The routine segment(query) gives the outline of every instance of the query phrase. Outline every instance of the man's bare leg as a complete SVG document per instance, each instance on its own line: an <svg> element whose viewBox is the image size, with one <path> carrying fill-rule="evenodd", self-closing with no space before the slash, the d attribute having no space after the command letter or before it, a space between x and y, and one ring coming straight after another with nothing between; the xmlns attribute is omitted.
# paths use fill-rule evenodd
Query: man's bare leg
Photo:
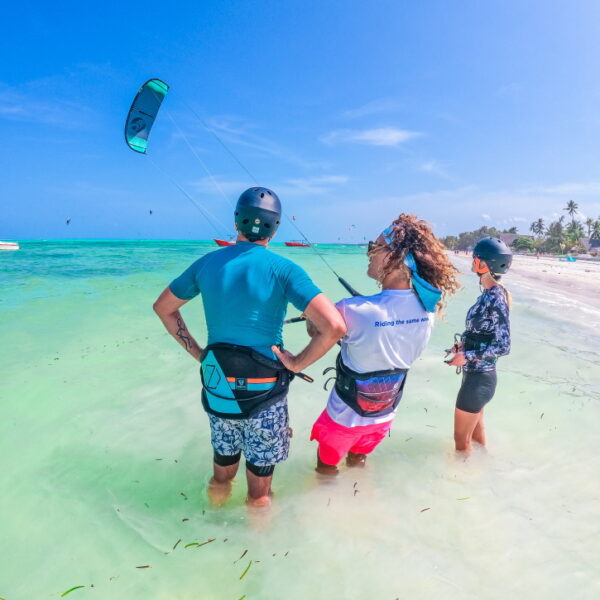
<svg viewBox="0 0 600 600"><path fill-rule="evenodd" d="M246 471L248 490L247 504L252 507L267 507L271 505L271 499L272 493L271 489L272 475L264 476L257 475L247 468Z"/></svg>
<svg viewBox="0 0 600 600"><path fill-rule="evenodd" d="M228 499L231 494L232 486L232 482L237 472L239 465L239 460L234 465L223 466L213 463L213 476L210 480L207 492L209 499L214 506L221 506Z"/></svg>

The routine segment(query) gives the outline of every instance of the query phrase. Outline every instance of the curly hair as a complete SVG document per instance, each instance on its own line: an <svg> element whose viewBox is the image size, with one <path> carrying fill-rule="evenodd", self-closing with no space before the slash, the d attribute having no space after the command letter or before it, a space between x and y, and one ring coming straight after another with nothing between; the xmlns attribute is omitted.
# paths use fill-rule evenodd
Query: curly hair
<svg viewBox="0 0 600 600"><path fill-rule="evenodd" d="M393 271L397 269L404 270L409 278L408 268L404 265L404 260L408 253L412 253L417 264L419 274L427 281L442 291L442 299L437 306L437 313L441 312L448 296L457 292L460 287L457 277L458 270L451 262L442 243L435 235L426 221L420 219L416 216L403 213L390 226L394 229L390 235L393 241L386 246L390 253L383 267L382 274L382 280Z"/></svg>

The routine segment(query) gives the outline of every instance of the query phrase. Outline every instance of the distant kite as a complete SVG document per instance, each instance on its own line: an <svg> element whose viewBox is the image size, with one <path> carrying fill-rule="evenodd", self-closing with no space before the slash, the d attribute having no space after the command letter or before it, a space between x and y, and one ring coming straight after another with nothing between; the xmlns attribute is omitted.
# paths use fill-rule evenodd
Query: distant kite
<svg viewBox="0 0 600 600"><path fill-rule="evenodd" d="M134 99L127 117L125 127L125 139L128 146L136 152L143 153L147 152L148 138L160 107L169 89L168 85L159 79L151 79L142 85Z"/></svg>
<svg viewBox="0 0 600 600"><path fill-rule="evenodd" d="M66 225L69 225L71 221L71 218L70 217L66 219Z"/></svg>
<svg viewBox="0 0 600 600"><path fill-rule="evenodd" d="M149 210L149 214L152 215L153 213L153 211L151 210Z"/></svg>

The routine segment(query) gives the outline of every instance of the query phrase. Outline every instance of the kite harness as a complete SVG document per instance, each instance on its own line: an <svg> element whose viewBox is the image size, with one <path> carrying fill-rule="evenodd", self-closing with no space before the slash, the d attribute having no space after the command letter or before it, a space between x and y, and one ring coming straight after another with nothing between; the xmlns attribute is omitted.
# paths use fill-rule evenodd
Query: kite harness
<svg viewBox="0 0 600 600"><path fill-rule="evenodd" d="M336 361L336 366L325 369L323 375L327 374L330 370L335 370L335 390L340 399L358 414L364 417L374 417L386 415L394 411L397 407L401 399L408 372L408 369L394 369L360 373L352 370L345 364L339 352ZM329 378L325 383L325 390Z"/></svg>
<svg viewBox="0 0 600 600"><path fill-rule="evenodd" d="M206 346L200 358L201 362L200 374L203 386L202 403L207 412L219 417L237 419L251 417L275 403L286 395L291 381L297 376L308 382L313 382L312 378L302 373L294 373L285 368L281 362L269 358L249 347L226 343L214 343Z"/></svg>

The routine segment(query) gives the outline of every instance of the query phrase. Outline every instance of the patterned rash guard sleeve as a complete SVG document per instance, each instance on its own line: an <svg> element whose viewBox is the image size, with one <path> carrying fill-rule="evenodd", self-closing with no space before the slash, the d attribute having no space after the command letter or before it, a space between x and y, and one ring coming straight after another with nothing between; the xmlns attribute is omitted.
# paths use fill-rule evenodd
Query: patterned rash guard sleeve
<svg viewBox="0 0 600 600"><path fill-rule="evenodd" d="M509 354L511 346L509 314L509 310L503 290L498 286L493 293L482 295L470 313L471 317L468 329L494 334L493 342L482 350L465 351L465 357L471 365L479 361L493 365L498 357Z"/></svg>

